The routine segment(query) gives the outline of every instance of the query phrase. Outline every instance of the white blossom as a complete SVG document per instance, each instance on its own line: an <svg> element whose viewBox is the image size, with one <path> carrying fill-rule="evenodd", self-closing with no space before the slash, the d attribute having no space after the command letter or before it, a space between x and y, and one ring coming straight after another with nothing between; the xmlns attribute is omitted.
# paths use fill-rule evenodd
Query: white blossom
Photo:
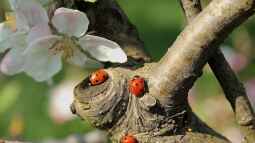
<svg viewBox="0 0 255 143"><path fill-rule="evenodd" d="M127 61L127 56L117 43L101 37L90 35L86 35L89 23L89 21L85 13L79 12L81 11L65 8L59 8L55 11L54 16L50 20L44 8L37 2L33 0L9 0L12 8L16 15L16 31L14 32L7 28L5 24L0 25L0 52L10 49L1 64L1 71L10 75L18 73L23 71L37 81L45 81L50 79L62 69L62 59L63 59L72 64L82 67L89 68L101 67L103 65L97 61L119 63L123 63Z"/></svg>
<svg viewBox="0 0 255 143"><path fill-rule="evenodd" d="M5 56L1 62L0 69L4 74L11 75L16 74L23 71L24 59L23 53L26 48L27 48L27 44L26 39L27 39L27 35L30 29L31 28L36 25L40 22L48 22L47 12L43 11L41 5L36 2L32 0L9 0L11 7L15 14L16 18L14 21L10 21L8 20L0 24L0 53L4 52L8 49L10 50L9 51ZM9 24L11 23L10 22L15 22L14 26Z"/></svg>
<svg viewBox="0 0 255 143"><path fill-rule="evenodd" d="M27 74L31 76L38 81L42 81L50 79L55 74L60 71L62 65L61 60L63 58L69 62L75 65L83 67L89 67L94 66L99 64L96 61L88 57L88 55L100 61L104 61L117 62L122 63L127 61L127 57L123 50L114 42L101 37L89 35L85 35L88 29L89 21L86 15L78 10L74 10L65 8L58 8L55 12L50 22L56 31L52 33L52 29L48 23L44 23L42 22L36 26L32 28L28 36L28 41L31 41L28 48L25 52L25 64L24 69Z"/></svg>

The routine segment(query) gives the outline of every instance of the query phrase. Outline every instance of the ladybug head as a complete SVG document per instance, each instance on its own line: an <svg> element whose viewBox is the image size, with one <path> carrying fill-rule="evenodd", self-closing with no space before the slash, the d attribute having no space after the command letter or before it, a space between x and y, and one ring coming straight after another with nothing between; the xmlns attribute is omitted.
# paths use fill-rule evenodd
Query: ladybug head
<svg viewBox="0 0 255 143"><path fill-rule="evenodd" d="M119 72L110 70L100 70L93 73L74 88L74 101L71 107L72 112L76 114L82 118L87 120L95 126L99 128L110 128L114 123L118 121L125 112L127 107L128 99L127 93L128 95L128 89L124 89L127 87L127 79L122 76ZM103 82L100 79L104 76L106 77Z"/></svg>

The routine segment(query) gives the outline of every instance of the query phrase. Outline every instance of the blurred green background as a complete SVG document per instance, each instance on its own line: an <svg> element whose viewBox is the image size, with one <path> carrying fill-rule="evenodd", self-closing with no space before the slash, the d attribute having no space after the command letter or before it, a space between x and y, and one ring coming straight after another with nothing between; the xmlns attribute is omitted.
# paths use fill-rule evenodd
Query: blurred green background
<svg viewBox="0 0 255 143"><path fill-rule="evenodd" d="M54 79L53 83L38 83L34 81L29 77L24 74L20 74L15 76L6 76L0 73L0 138L9 139L19 139L33 141L49 138L62 138L74 133L85 133L93 128L85 121L82 121L76 117L72 117L67 113L65 113L70 111L64 107L69 104L54 107L54 104L61 104L61 100L67 100L68 96L72 96L72 87L79 82L91 72L86 71L70 65L65 65L65 68ZM137 27L140 33L141 38L145 41L147 51L148 51L156 62L163 56L167 49L174 41L185 25L185 21L178 1L162 0L158 1L146 0L118 0L120 4L131 20ZM221 89L210 69L206 66L203 75L196 83L193 89L191 90L189 99L193 109L203 120L216 130L222 133L234 142L238 142L241 137L240 133L235 124L232 112L229 105L226 101L224 97ZM223 45L222 48L231 65L238 75L240 79L244 82L249 96L252 103L255 104L255 49L254 45L255 33L255 19L251 18L248 22L233 32ZM62 107L67 110L64 114L59 111ZM68 94L63 98L60 94L64 92ZM57 98L60 102L54 103ZM202 5L206 5L205 1ZM65 92L69 88L70 90Z"/></svg>

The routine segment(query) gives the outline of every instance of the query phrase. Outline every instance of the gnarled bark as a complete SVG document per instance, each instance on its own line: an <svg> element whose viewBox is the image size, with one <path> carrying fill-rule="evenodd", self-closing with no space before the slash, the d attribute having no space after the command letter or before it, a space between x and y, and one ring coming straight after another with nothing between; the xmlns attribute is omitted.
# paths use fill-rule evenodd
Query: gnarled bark
<svg viewBox="0 0 255 143"><path fill-rule="evenodd" d="M157 63L145 64L145 66L136 70L130 70L122 68L111 68L106 70L109 75L109 79L103 84L96 86L90 86L88 78L75 88L75 99L72 108L75 113L84 119L89 119L94 126L108 131L112 138L113 142L120 142L122 137L128 134L132 134L137 138L140 143L159 142L157 143L184 142L194 143L201 142L229 142L229 141L208 127L193 114L188 105L187 100L187 93L201 73L203 67L215 51L218 45L223 42L226 37L234 28L238 26L254 13L254 0L215 0L202 12L187 26L174 43L163 58ZM141 97L134 97L128 90L128 81L132 79L136 75L146 78L147 88L146 93Z"/></svg>

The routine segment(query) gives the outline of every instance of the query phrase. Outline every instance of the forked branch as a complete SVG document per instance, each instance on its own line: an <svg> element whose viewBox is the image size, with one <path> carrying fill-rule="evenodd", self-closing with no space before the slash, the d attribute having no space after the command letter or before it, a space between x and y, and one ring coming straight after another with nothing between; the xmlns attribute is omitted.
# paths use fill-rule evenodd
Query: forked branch
<svg viewBox="0 0 255 143"><path fill-rule="evenodd" d="M192 86L196 79L201 75L201 71L203 67L215 51L219 44L221 44L232 30L243 22L250 16L254 13L254 0L214 0L190 23L178 37L174 43L169 49L165 56L162 58L153 72L150 80L150 84L153 88L151 89L151 93L154 94L159 93L160 97L167 102L171 99L176 99L178 105L182 100L186 96L188 91Z"/></svg>
<svg viewBox="0 0 255 143"><path fill-rule="evenodd" d="M229 65L220 49L216 49L216 51L213 55L209 60L208 62L213 72L217 78L226 96L226 97L230 103L232 108L235 113L237 123L240 125L245 137L248 142L255 142L255 129L254 114L250 103L248 99L244 88L243 85L238 79L234 72ZM185 14L187 21L190 22L200 13L202 9L201 5L200 0L180 0L181 5Z"/></svg>

